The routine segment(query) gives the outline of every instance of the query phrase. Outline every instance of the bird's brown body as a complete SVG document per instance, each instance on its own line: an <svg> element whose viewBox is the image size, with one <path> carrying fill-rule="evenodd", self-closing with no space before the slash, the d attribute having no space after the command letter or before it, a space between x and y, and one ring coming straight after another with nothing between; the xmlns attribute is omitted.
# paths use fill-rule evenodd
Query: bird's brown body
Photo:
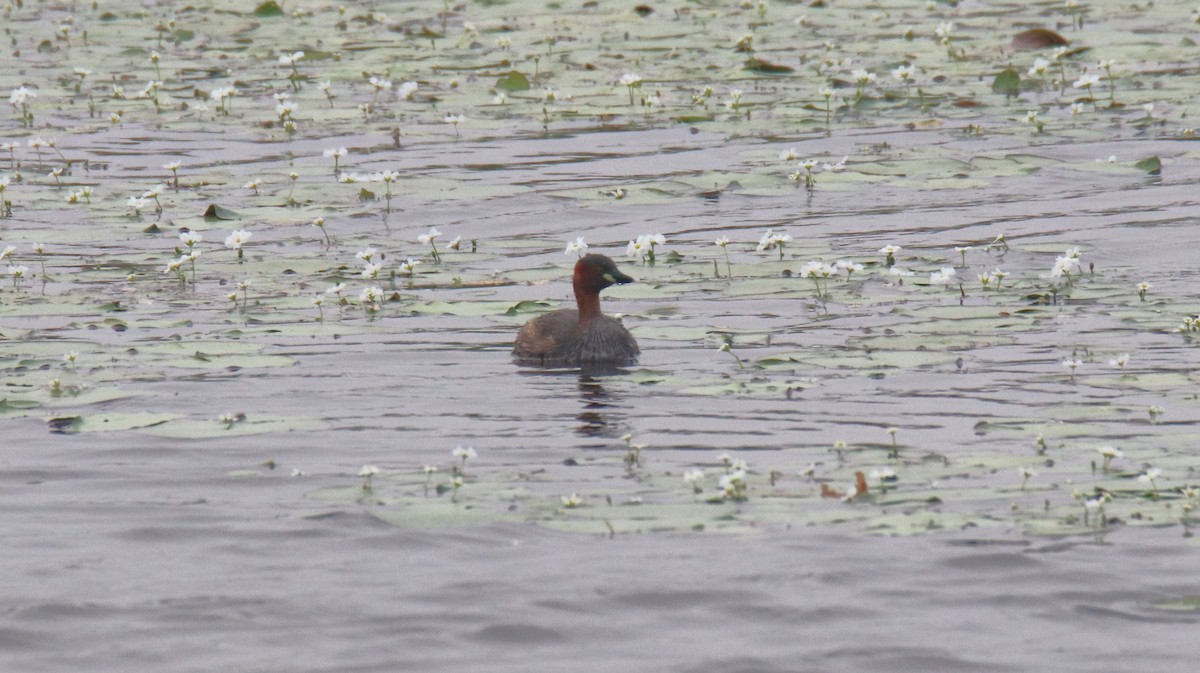
<svg viewBox="0 0 1200 673"><path fill-rule="evenodd" d="M573 281L577 305L577 309L558 309L533 319L520 328L513 351L514 355L523 362L551 365L627 364L633 362L639 353L636 341L626 328L618 321L601 313L599 292L613 284L631 283L633 279L619 271L611 259L602 255L588 254L576 263Z"/></svg>

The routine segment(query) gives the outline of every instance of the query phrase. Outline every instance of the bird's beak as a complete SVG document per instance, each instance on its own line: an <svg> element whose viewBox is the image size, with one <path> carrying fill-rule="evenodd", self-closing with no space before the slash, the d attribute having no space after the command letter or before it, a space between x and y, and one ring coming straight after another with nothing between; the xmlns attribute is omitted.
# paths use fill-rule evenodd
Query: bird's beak
<svg viewBox="0 0 1200 673"><path fill-rule="evenodd" d="M614 271L612 272L606 272L603 277L607 281L612 284L626 284L633 283L634 279L618 271Z"/></svg>

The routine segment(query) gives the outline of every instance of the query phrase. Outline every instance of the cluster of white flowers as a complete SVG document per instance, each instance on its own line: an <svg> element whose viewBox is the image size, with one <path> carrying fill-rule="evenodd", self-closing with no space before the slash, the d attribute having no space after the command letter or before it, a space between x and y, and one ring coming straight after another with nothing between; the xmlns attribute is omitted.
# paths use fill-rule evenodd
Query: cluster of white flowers
<svg viewBox="0 0 1200 673"><path fill-rule="evenodd" d="M666 241L665 236L660 234L639 235L636 239L629 241L626 250L627 256L644 260L648 259L653 261L655 257L655 247L659 245L665 245Z"/></svg>
<svg viewBox="0 0 1200 673"><path fill-rule="evenodd" d="M806 262L800 269L799 274L800 278L823 278L827 279L837 275L838 269L833 265L817 260Z"/></svg>
<svg viewBox="0 0 1200 673"><path fill-rule="evenodd" d="M952 267L943 267L939 270L931 273L929 281L931 285L947 285L951 283L956 276L956 270Z"/></svg>
<svg viewBox="0 0 1200 673"><path fill-rule="evenodd" d="M231 86L214 88L210 93L210 99L218 103L218 105L224 106L227 99L229 99L235 96L239 93L235 87Z"/></svg>
<svg viewBox="0 0 1200 673"><path fill-rule="evenodd" d="M761 237L757 246L756 251L768 251L779 248L782 257L784 247L793 240L791 236L782 232L778 232L768 229Z"/></svg>
<svg viewBox="0 0 1200 673"><path fill-rule="evenodd" d="M1068 285L1071 281L1071 274L1080 271L1080 252L1078 247L1074 247L1065 251L1064 255L1057 257L1049 275L1050 279L1057 280L1061 278L1065 278Z"/></svg>
<svg viewBox="0 0 1200 673"><path fill-rule="evenodd" d="M16 109L24 109L29 103L30 99L37 96L37 92L29 89L24 86L19 87L11 90L9 101L10 105Z"/></svg>

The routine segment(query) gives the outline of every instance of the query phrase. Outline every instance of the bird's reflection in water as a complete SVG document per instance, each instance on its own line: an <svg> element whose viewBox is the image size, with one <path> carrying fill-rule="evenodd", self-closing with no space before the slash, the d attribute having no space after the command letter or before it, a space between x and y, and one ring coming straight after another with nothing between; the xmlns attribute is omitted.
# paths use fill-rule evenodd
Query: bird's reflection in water
<svg viewBox="0 0 1200 673"><path fill-rule="evenodd" d="M524 369L521 374L572 377L577 377L577 386L581 408L577 416L578 424L575 430L576 434L584 437L607 438L619 438L630 432L625 405L620 395L611 391L605 384L605 379L615 375L626 374L628 370L612 366L590 366L579 369Z"/></svg>
<svg viewBox="0 0 1200 673"><path fill-rule="evenodd" d="M579 424L575 432L581 436L613 438L620 437L627 433L628 424L626 414L622 412L623 405L620 398L610 393L603 383L604 377L621 372L615 369L602 370L584 369L579 372L578 390L582 408L578 414Z"/></svg>

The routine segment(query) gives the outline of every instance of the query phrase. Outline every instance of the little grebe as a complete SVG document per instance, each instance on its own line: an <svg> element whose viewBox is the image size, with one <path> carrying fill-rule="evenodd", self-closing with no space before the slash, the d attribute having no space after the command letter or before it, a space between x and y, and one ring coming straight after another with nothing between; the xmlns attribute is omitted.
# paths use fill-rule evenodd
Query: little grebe
<svg viewBox="0 0 1200 673"><path fill-rule="evenodd" d="M578 309L560 309L541 315L522 326L517 336L513 353L522 361L564 365L629 363L640 353L635 339L621 323L614 319L603 315L600 308L600 291L614 284L625 284L633 282L632 278L620 272L611 258L598 254L588 254L579 259L574 268L573 285Z"/></svg>

